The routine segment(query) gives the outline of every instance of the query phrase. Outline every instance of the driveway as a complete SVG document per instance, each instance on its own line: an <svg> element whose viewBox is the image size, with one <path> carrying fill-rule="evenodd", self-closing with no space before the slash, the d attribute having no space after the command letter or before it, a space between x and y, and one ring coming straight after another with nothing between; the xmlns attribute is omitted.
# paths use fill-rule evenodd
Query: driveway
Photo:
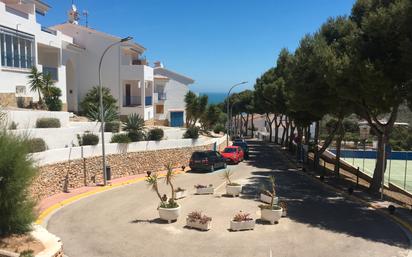
<svg viewBox="0 0 412 257"><path fill-rule="evenodd" d="M251 157L249 161L229 167L234 173L234 180L244 185L243 194L240 198L234 198L222 196L225 190L221 177L222 171L207 174L191 173L177 175L174 185L189 189L190 196L179 201L182 207L182 215L177 222L169 224L159 221L156 208L158 203L155 193L149 190L143 182L119 188L92 196L62 208L49 219L48 230L62 238L66 255L70 257L92 257L96 256L113 257L180 257L243 256L247 257L290 256L346 256L368 257L375 256L407 256L409 243L408 238L399 226L376 212L327 189L291 168L278 152L258 141L250 141ZM277 195L288 203L288 216L275 225L259 222L253 231L230 232L228 228L231 217L240 210L251 213L254 218L258 219L260 215L257 198L259 189L270 173L276 175ZM212 230L204 232L185 228L185 215L194 210L199 210L212 217ZM218 189L214 195L194 195L194 184L214 184ZM169 193L169 188L162 184L161 191Z"/></svg>

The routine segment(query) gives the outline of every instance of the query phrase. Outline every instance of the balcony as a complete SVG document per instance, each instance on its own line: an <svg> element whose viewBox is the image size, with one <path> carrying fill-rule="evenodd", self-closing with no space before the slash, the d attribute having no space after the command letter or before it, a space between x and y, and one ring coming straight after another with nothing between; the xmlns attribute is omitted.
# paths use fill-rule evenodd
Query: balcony
<svg viewBox="0 0 412 257"><path fill-rule="evenodd" d="M141 96L124 96L123 99L123 107L136 107L141 105Z"/></svg>
<svg viewBox="0 0 412 257"><path fill-rule="evenodd" d="M58 81L58 68L52 67L47 67L43 66L43 74L48 74L50 75L52 80L54 81Z"/></svg>
<svg viewBox="0 0 412 257"><path fill-rule="evenodd" d="M10 13L25 19L29 19L29 15L26 13L19 10L18 10L6 5L6 9L5 7L6 12Z"/></svg>
<svg viewBox="0 0 412 257"><path fill-rule="evenodd" d="M57 31L46 27L44 26L42 26L41 29L42 31L56 36L57 35Z"/></svg>
<svg viewBox="0 0 412 257"><path fill-rule="evenodd" d="M166 95L167 94L163 92L159 92L157 93L158 95L158 100L160 101L167 100Z"/></svg>

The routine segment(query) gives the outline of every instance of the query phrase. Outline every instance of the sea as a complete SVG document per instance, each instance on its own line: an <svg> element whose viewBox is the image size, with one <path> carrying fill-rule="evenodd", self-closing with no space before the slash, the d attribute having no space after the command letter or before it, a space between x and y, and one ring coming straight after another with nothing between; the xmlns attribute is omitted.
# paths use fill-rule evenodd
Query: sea
<svg viewBox="0 0 412 257"><path fill-rule="evenodd" d="M227 95L227 93L221 92L200 92L199 95L207 95L208 97L208 103L211 104L218 104L224 102L225 99Z"/></svg>

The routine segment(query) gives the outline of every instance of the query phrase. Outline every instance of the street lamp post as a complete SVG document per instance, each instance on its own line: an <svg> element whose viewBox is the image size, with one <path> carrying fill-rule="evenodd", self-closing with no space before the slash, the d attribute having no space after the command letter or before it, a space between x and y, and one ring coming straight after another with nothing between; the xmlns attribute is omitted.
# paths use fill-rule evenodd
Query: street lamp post
<svg viewBox="0 0 412 257"><path fill-rule="evenodd" d="M99 76L98 75L100 93L99 95L100 109L101 129L102 150L103 168L103 175L104 181L103 185L106 186L107 184L106 163L105 149L104 136L104 117L103 94L103 89L101 81L101 69L103 58L110 48L118 44L132 40L133 38L129 36L129 37L124 38L110 45L104 50L99 62L98 72Z"/></svg>
<svg viewBox="0 0 412 257"><path fill-rule="evenodd" d="M227 133L226 131L227 137L227 147L229 143L229 134L228 136L230 129L230 124L229 103L229 99L231 91L236 87L245 84L249 82L245 81L243 82L241 82L234 85L229 89L226 100L227 102Z"/></svg>

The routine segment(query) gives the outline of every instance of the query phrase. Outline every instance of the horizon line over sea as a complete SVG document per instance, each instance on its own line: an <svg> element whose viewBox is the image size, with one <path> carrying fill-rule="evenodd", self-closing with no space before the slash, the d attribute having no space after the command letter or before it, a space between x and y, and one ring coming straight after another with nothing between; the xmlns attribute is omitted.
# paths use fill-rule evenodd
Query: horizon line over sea
<svg viewBox="0 0 412 257"><path fill-rule="evenodd" d="M224 101L226 97L227 93L223 92L199 92L198 95L207 95L208 97L208 103L211 104L216 104L224 102Z"/></svg>

